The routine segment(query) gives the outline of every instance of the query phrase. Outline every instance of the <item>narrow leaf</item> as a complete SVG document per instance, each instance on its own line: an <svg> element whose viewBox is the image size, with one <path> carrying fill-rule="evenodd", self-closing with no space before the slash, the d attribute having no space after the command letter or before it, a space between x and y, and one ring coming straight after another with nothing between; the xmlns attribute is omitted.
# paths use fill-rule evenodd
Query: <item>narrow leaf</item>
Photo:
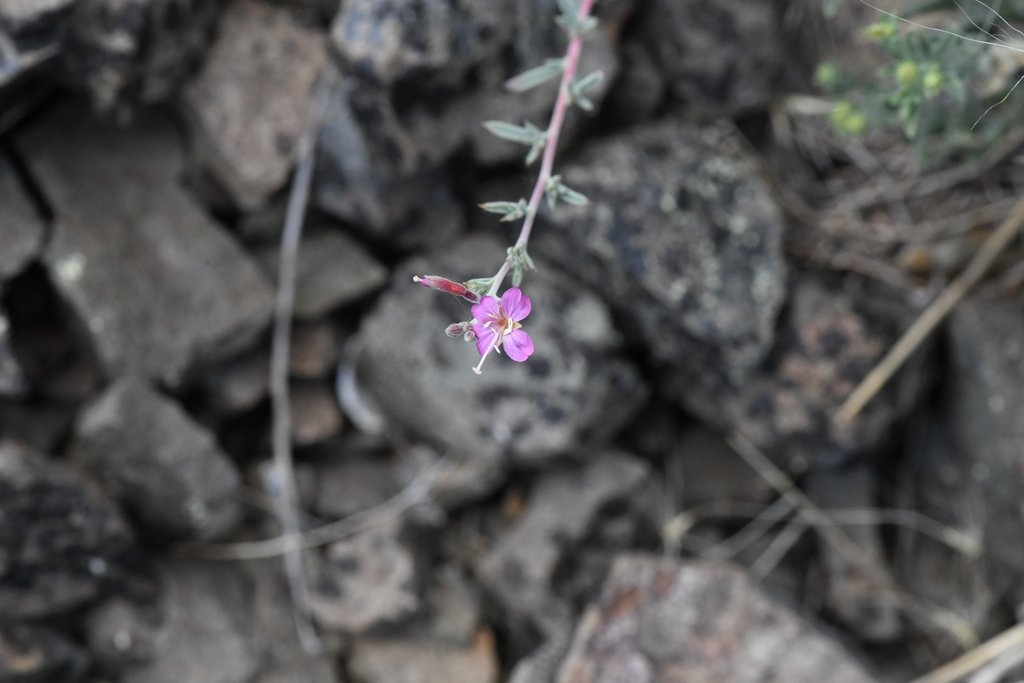
<svg viewBox="0 0 1024 683"><path fill-rule="evenodd" d="M523 126L519 126L501 121L487 121L483 125L489 132L499 138L513 142L532 146L537 144L538 139L542 136L541 131L528 122Z"/></svg>
<svg viewBox="0 0 1024 683"><path fill-rule="evenodd" d="M565 203L575 206L584 206L590 203L587 197L581 193L570 188L559 182L558 189L558 198Z"/></svg>
<svg viewBox="0 0 1024 683"><path fill-rule="evenodd" d="M488 212L502 215L501 221L506 222L518 219L525 216L527 209L527 203L525 199L521 199L517 202L499 201L480 204L480 208Z"/></svg>
<svg viewBox="0 0 1024 683"><path fill-rule="evenodd" d="M545 146L546 142L546 135L541 133L532 145L530 150L525 160L526 166L530 166L539 157Z"/></svg>
<svg viewBox="0 0 1024 683"><path fill-rule="evenodd" d="M528 70L514 77L506 82L505 87L514 92L524 92L560 76L564 69L564 59L549 59L542 65Z"/></svg>

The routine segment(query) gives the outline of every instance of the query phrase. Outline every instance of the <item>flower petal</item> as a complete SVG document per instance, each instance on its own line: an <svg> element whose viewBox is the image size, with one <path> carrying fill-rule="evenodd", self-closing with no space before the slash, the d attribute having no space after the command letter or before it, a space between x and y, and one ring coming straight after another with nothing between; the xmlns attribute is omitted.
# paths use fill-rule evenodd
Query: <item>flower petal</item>
<svg viewBox="0 0 1024 683"><path fill-rule="evenodd" d="M520 321L529 315L532 309L532 305L529 297L523 294L519 288L514 287L507 290L502 296L501 301L501 305L504 310L507 317L515 321Z"/></svg>
<svg viewBox="0 0 1024 683"><path fill-rule="evenodd" d="M485 327L481 324L477 324L472 326L477 338L476 342L478 353L482 356L486 354L497 341L497 335L493 328Z"/></svg>
<svg viewBox="0 0 1024 683"><path fill-rule="evenodd" d="M500 318L501 314L498 300L491 296L485 296L481 302L472 306L471 309L473 315L476 319L484 322Z"/></svg>
<svg viewBox="0 0 1024 683"><path fill-rule="evenodd" d="M528 334L519 328L509 333L505 338L503 342L503 347L509 358L517 362L524 362L534 351L534 343Z"/></svg>

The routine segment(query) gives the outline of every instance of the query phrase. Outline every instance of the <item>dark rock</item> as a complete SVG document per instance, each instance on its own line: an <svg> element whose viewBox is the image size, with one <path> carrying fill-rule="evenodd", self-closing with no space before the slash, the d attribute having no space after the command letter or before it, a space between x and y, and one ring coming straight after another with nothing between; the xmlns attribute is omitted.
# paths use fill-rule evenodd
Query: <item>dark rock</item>
<svg viewBox="0 0 1024 683"><path fill-rule="evenodd" d="M332 374L337 366L340 353L338 332L329 322L320 321L293 324L289 362L289 373L291 377L305 379L323 379Z"/></svg>
<svg viewBox="0 0 1024 683"><path fill-rule="evenodd" d="M43 627L24 625L0 626L0 681L7 683L82 683L89 669L90 661L88 653L56 631Z"/></svg>
<svg viewBox="0 0 1024 683"><path fill-rule="evenodd" d="M130 508L149 529L178 538L209 538L225 533L236 521L240 511L238 505L239 475L231 461L220 450L212 434L192 421L178 406L136 379L126 378L116 383L86 409L80 418L71 450L74 459L104 483L104 488Z"/></svg>
<svg viewBox="0 0 1024 683"><path fill-rule="evenodd" d="M268 393L269 354L264 348L250 349L203 374L201 381L201 388L203 407L215 415L221 417L234 416L252 410L265 399Z"/></svg>
<svg viewBox="0 0 1024 683"><path fill-rule="evenodd" d="M464 215L447 178L442 172L420 172L415 149L397 120L386 94L363 91L347 80L332 91L318 143L319 153L315 183L317 205L329 213L350 223L367 236L403 248L433 244L447 240L464 228Z"/></svg>
<svg viewBox="0 0 1024 683"><path fill-rule="evenodd" d="M150 625L151 631L139 636L154 644L152 659L125 667L119 680L129 683L179 683L183 681L203 681L207 683L251 683L263 664L264 644L254 631L251 584L231 565L194 562L167 562L161 567L162 593L157 606L160 616L159 623Z"/></svg>
<svg viewBox="0 0 1024 683"><path fill-rule="evenodd" d="M17 78L58 55L68 29L73 8L74 0L9 0L0 6L0 89L11 83Z"/></svg>
<svg viewBox="0 0 1024 683"><path fill-rule="evenodd" d="M290 383L289 398L291 409L292 442L297 446L308 446L326 441L338 434L343 426L343 418L335 396L330 387L322 382L294 381Z"/></svg>
<svg viewBox="0 0 1024 683"><path fill-rule="evenodd" d="M628 680L632 683L688 683L758 681L786 681L790 683L870 683L874 680L843 648L786 607L769 597L738 569L723 565L678 562L625 556L616 561L600 597L585 613L579 623L573 644L558 679L559 683L609 683Z"/></svg>
<svg viewBox="0 0 1024 683"><path fill-rule="evenodd" d="M148 118L127 129L119 129L65 107L16 140L56 214L54 233L45 258L57 285L91 335L97 354L108 372L137 371L177 386L197 363L225 356L246 345L268 321L272 305L272 291L262 274L229 237L178 186L175 179L182 167L181 149L168 120ZM118 192L100 192L97 188L113 188Z"/></svg>
<svg viewBox="0 0 1024 683"><path fill-rule="evenodd" d="M630 26L627 45L637 45L646 50L663 75L670 96L688 111L710 118L733 116L756 109L766 110L774 98L784 63L785 45L780 37L782 25L778 4L769 0L728 0L711 5L697 0L655 0L644 5ZM628 90L636 87L627 82L624 87Z"/></svg>
<svg viewBox="0 0 1024 683"><path fill-rule="evenodd" d="M208 47L210 32L224 4L223 0L186 4L176 0L80 0L75 4L73 21L62 61L66 79L74 88L87 91L95 108L105 111L137 101L151 103L166 99L193 68L198 56Z"/></svg>
<svg viewBox="0 0 1024 683"><path fill-rule="evenodd" d="M26 387L25 379L20 366L11 346L10 337L10 325L6 316L0 311L0 396L16 396L22 393Z"/></svg>
<svg viewBox="0 0 1024 683"><path fill-rule="evenodd" d="M386 624L393 624L409 618L419 610L421 605L417 574L417 562L413 551L402 537L405 524L400 519L373 527L351 538L330 544L314 581L311 608L316 619L326 627L353 633L361 633Z"/></svg>
<svg viewBox="0 0 1024 683"><path fill-rule="evenodd" d="M567 185L591 198L587 207L563 207L543 216L532 252L556 261L569 273L596 290L629 322L631 332L645 341L658 359L698 375L718 370L734 381L742 381L766 354L772 344L776 316L785 298L785 270L782 252L783 221L754 160L733 128L723 125L700 128L672 119L630 131L589 147L560 171Z"/></svg>
<svg viewBox="0 0 1024 683"><path fill-rule="evenodd" d="M813 466L832 466L880 444L897 419L906 414L923 385L920 357L914 360L889 387L871 402L853 425L841 425L834 418L841 404L896 339L904 325L895 318L877 315L864 305L873 294L863 291L850 291L810 276L803 276L794 285L793 299L779 328L776 348L768 359L740 385L718 384L710 371L694 377L684 372L672 378L670 388L686 406L709 422L725 430L736 429L792 470L800 471Z"/></svg>
<svg viewBox="0 0 1024 683"><path fill-rule="evenodd" d="M445 337L443 330L449 323L470 318L469 306L445 294L426 290L411 283L414 273L470 273L499 266L505 258L504 250L495 239L473 237L402 265L391 287L364 321L360 334L364 349L359 368L364 385L395 426L459 454L471 454L477 463L492 462L504 453L519 461L534 461L582 449L586 443L600 443L630 418L645 392L634 367L617 355L618 337L606 309L595 297L540 263L537 274L530 274L523 288L533 301L533 313L524 323L538 350L527 362L519 365L499 355L489 359L481 377L470 370L480 360L474 345Z"/></svg>
<svg viewBox="0 0 1024 683"><path fill-rule="evenodd" d="M500 535L494 546L480 558L476 571L479 580L502 608L511 631L521 640L533 629L546 629L554 611L567 611L569 595L556 589L554 581L559 563L571 556L582 554L581 543L592 533L602 511L612 505L636 508L649 472L643 463L621 453L606 451L591 454L581 466L552 471L542 477L530 495L525 509L508 531ZM577 566L582 562L577 556L573 561Z"/></svg>
<svg viewBox="0 0 1024 683"><path fill-rule="evenodd" d="M80 607L97 597L108 578L115 575L127 556L132 544L131 533L117 509L93 485L62 465L10 442L0 443L0 555L0 621L17 621L61 614Z"/></svg>
<svg viewBox="0 0 1024 683"><path fill-rule="evenodd" d="M854 564L827 541L820 545L827 583L825 598L826 606L840 622L866 641L894 641L903 633L898 604L887 587L894 585L887 568L888 564L879 527L875 524L844 527L843 532L857 547L861 561L868 563L875 569L871 572L865 572L863 563ZM878 498L876 474L870 463L865 462L840 470L824 470L811 473L804 482L805 491L822 509L871 510L876 508Z"/></svg>
<svg viewBox="0 0 1024 683"><path fill-rule="evenodd" d="M1024 317L1020 291L1007 294L981 293L959 304L950 321L949 355L944 364L949 378L938 413L913 441L923 454L915 462L908 484L913 487L924 514L978 536L983 548L981 562L919 540L912 546L928 552L907 553L915 576L926 576L925 580L914 580L914 587L941 604L970 599L964 611L976 618L996 606L990 604L982 611L977 598L962 595L965 576L983 586L987 595L999 596L1008 591L1010 600L1024 601L1019 575L1024 562L1024 547L1020 542L1024 511L1024 420Z"/></svg>
<svg viewBox="0 0 1024 683"><path fill-rule="evenodd" d="M213 171L237 205L247 210L258 207L286 182L294 162L296 149L310 116L315 82L326 60L326 42L321 33L298 26L288 10L248 0L235 0L223 16L219 35L212 47L202 70L184 89L183 104L192 124L192 142L195 155Z"/></svg>
<svg viewBox="0 0 1024 683"><path fill-rule="evenodd" d="M0 285L23 269L28 261L36 257L42 249L43 233L43 223L21 188L12 166L0 156L0 223L3 227L3 247L0 251Z"/></svg>
<svg viewBox="0 0 1024 683"><path fill-rule="evenodd" d="M29 398L20 400L0 400L0 433L4 438L14 441L39 452L56 452L62 446L74 423L77 410L77 405L60 402Z"/></svg>
<svg viewBox="0 0 1024 683"><path fill-rule="evenodd" d="M303 235L297 258L296 287L294 306L295 315L301 318L315 318L328 313L337 308L356 301L379 288L387 281L387 271L379 262L354 240L340 231L312 231ZM281 251L275 247L269 247L259 251L259 259L268 273L276 282Z"/></svg>

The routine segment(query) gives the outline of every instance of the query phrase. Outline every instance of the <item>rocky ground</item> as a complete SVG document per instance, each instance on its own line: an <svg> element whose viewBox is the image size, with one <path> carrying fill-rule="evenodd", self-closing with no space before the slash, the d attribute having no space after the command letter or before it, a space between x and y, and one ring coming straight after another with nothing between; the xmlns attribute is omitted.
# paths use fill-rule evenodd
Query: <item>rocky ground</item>
<svg viewBox="0 0 1024 683"><path fill-rule="evenodd" d="M891 196L909 172L900 138L882 132L861 142L836 138L821 117L786 107L787 95L813 92L807 80L821 54L864 49L855 38L869 15L853 6L830 25L816 0L601 0L601 27L586 38L582 70L605 70L595 114L571 114L557 171L592 204L542 213L531 249L539 269L525 280L537 353L522 366L497 357L476 377L474 347L444 337L445 325L469 317L468 305L412 285L413 273L479 278L495 271L516 233L474 205L527 194L533 178L517 147L487 136L481 120L546 121L553 91L510 95L502 82L564 49L550 0L0 0L0 681L62 683L497 683L905 682L1012 626L1024 601L1024 292L1012 252L851 426L833 420L840 403L954 272L1024 182L1012 154L934 191ZM321 651L303 648L282 563L274 491L265 489L271 449L267 369L282 224L298 147L324 78L329 86L298 270L289 376L300 524L307 532L308 606ZM1024 675L1013 650L963 681L1009 683Z"/></svg>

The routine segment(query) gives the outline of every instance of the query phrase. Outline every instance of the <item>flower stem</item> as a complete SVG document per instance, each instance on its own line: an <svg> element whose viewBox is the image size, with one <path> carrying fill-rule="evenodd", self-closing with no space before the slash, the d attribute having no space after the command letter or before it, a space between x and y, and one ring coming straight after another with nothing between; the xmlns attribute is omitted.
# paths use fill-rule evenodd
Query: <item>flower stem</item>
<svg viewBox="0 0 1024 683"><path fill-rule="evenodd" d="M552 171L558 143L565 116L571 100L569 88L576 74L581 51L583 38L580 32L570 37L564 61L564 67L558 94L545 135L545 146L542 158L540 171L529 201L520 234L514 246L517 249L526 247ZM495 296L511 266L507 259L494 277L487 296ZM587 19L595 0L581 0L578 10L578 17L581 21Z"/></svg>

